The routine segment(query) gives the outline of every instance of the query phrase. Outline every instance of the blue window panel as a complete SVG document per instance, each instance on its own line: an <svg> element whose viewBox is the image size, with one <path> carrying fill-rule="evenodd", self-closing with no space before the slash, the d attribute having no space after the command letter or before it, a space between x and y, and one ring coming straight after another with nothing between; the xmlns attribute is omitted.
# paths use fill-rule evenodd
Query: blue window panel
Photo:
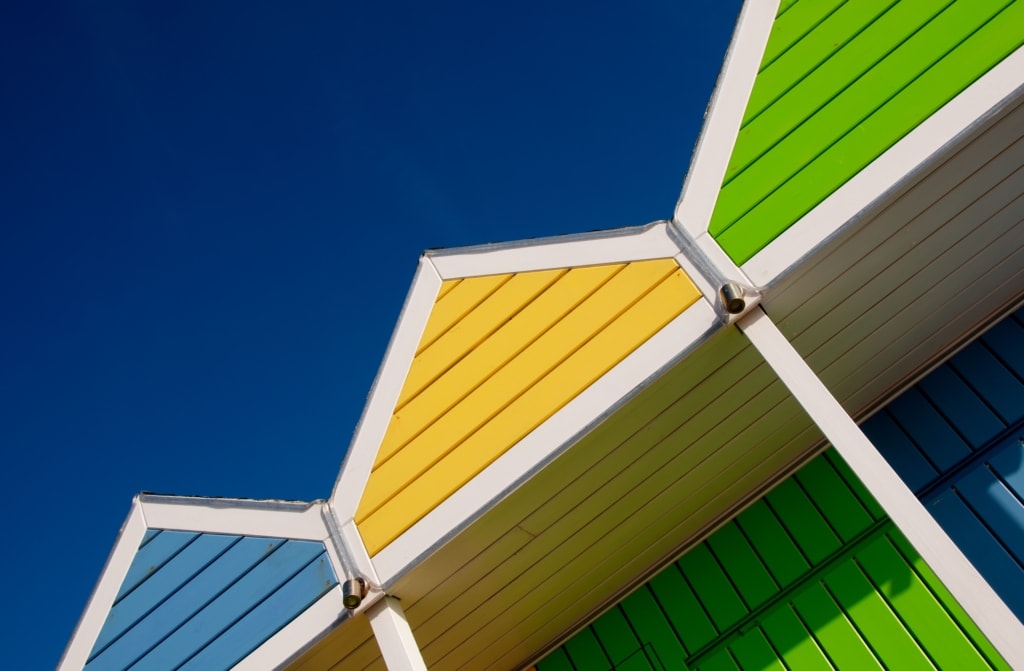
<svg viewBox="0 0 1024 671"><path fill-rule="evenodd" d="M254 608L180 668L182 670L208 671L212 669L229 669L309 607L319 598L338 583L325 552L321 551L319 555L297 574Z"/></svg>
<svg viewBox="0 0 1024 671"><path fill-rule="evenodd" d="M1001 446L996 449L990 457L989 462L992 468L1014 493L1018 499L1024 500L1024 444L1023 439L1014 436Z"/></svg>
<svg viewBox="0 0 1024 671"><path fill-rule="evenodd" d="M954 493L947 491L928 506L936 519L1019 619L1024 619L1024 572L1014 560Z"/></svg>
<svg viewBox="0 0 1024 671"><path fill-rule="evenodd" d="M917 388L912 388L890 403L888 410L897 422L937 468L943 472L971 453L967 445L938 412L925 398Z"/></svg>
<svg viewBox="0 0 1024 671"><path fill-rule="evenodd" d="M933 371L919 385L922 390L943 415L968 442L973 449L977 449L1006 427L1005 423L1000 420L967 384L948 366L944 365Z"/></svg>
<svg viewBox="0 0 1024 671"><path fill-rule="evenodd" d="M127 595L111 609L93 649L93 655L98 654L110 643L184 585L231 545L241 537L216 534L203 534L177 553Z"/></svg>
<svg viewBox="0 0 1024 671"><path fill-rule="evenodd" d="M1009 424L1024 417L1024 385L981 343L976 342L964 349L951 360L950 364L973 387L980 393L1005 423Z"/></svg>
<svg viewBox="0 0 1024 671"><path fill-rule="evenodd" d="M322 543L303 541L286 541L275 551L264 555L256 565L234 573L241 577L190 617L178 619L183 625L164 639L135 664L135 669L175 669L201 650L298 572L323 551Z"/></svg>
<svg viewBox="0 0 1024 671"><path fill-rule="evenodd" d="M957 481L956 488L962 497L985 523L994 535L998 537L1013 555L1018 563L1024 566L1024 510L1011 491L985 467L981 466L966 474Z"/></svg>
<svg viewBox="0 0 1024 671"><path fill-rule="evenodd" d="M197 533L170 531L162 531L149 538L148 543L144 537L143 544L136 554L116 597L115 602L136 587L178 552L186 545L197 537Z"/></svg>
<svg viewBox="0 0 1024 671"><path fill-rule="evenodd" d="M159 642L171 635L184 623L188 621L219 595L225 593L255 566L260 565L263 559L285 542L281 539L248 537L244 538L219 557L203 571L164 601L114 643L100 653L85 666L89 671L126 669Z"/></svg>
<svg viewBox="0 0 1024 671"><path fill-rule="evenodd" d="M1024 320L1024 309L1016 313L1016 320L1013 316L1005 319L991 329L982 336L982 341L990 346L993 351L997 352L998 356L1009 369L1014 372L1018 379L1024 379L1024 327L1017 319Z"/></svg>
<svg viewBox="0 0 1024 671"><path fill-rule="evenodd" d="M864 433L900 476L911 490L917 491L929 483L939 475L936 469L927 461L919 450L887 413L883 411L876 414L862 426Z"/></svg>

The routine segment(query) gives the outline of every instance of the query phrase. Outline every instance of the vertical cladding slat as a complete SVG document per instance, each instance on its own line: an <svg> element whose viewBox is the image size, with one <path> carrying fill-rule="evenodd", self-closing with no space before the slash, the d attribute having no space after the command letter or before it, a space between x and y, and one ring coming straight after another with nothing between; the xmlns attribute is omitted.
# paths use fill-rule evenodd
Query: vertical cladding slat
<svg viewBox="0 0 1024 671"><path fill-rule="evenodd" d="M987 468L975 468L957 480L956 488L962 498L977 516L1001 542L1015 559L1019 566L1024 567L1024 507L1011 490Z"/></svg>
<svg viewBox="0 0 1024 671"><path fill-rule="evenodd" d="M814 583L796 596L793 602L793 607L807 627L811 631L822 650L833 663L841 661L841 667L862 670L883 668L869 646L864 640L829 593L821 583Z"/></svg>
<svg viewBox="0 0 1024 671"><path fill-rule="evenodd" d="M554 323L445 413L416 434L414 438L373 471L357 512L356 521L372 555L381 549L594 382L699 298L697 289L672 259L632 263L599 283L594 291L577 303L562 304Z"/></svg>
<svg viewBox="0 0 1024 671"><path fill-rule="evenodd" d="M1008 424L1024 419L1024 384L995 357L982 343L976 342L967 347L951 360L950 365L975 389L985 398L1002 420Z"/></svg>
<svg viewBox="0 0 1024 671"><path fill-rule="evenodd" d="M157 569L150 574L148 578L112 607L94 646L94 655L102 650L112 641L139 621L193 578L241 537L217 534L201 534Z"/></svg>
<svg viewBox="0 0 1024 671"><path fill-rule="evenodd" d="M276 589L224 632L179 668L184 670L206 671L212 669L229 669L286 625L338 583L325 552L321 552L301 570Z"/></svg>
<svg viewBox="0 0 1024 671"><path fill-rule="evenodd" d="M1005 427L1005 423L998 418L983 401L953 370L950 366L940 366L919 384L921 390L937 409L967 441L971 449L977 449Z"/></svg>
<svg viewBox="0 0 1024 671"><path fill-rule="evenodd" d="M1024 444L1022 440L1024 436L1012 436L1002 446L994 450L989 460L989 466L993 471L1014 493L1019 500L1024 501Z"/></svg>
<svg viewBox="0 0 1024 671"><path fill-rule="evenodd" d="M621 610L614 607L593 623L593 629L612 665L617 667L639 649L641 645Z"/></svg>
<svg viewBox="0 0 1024 671"><path fill-rule="evenodd" d="M181 587L162 601L143 618L122 634L114 643L91 658L86 668L103 669L121 669L129 667L161 641L172 634L183 623L187 622L267 555L283 543L282 539L244 538L232 546Z"/></svg>
<svg viewBox="0 0 1024 671"><path fill-rule="evenodd" d="M785 59L769 52L772 61L762 75L778 79L781 84L756 86L755 106L774 96L774 102L747 115L749 123L737 139L729 181L720 193L709 230L737 264L745 262L770 241L1024 42L1018 27L1024 19L1024 3L999 0L987 2L960 0L949 3L901 1L843 44L843 35L836 33L841 46L809 73L803 70L814 58L793 59L792 72L782 73ZM833 29L833 23L847 31L856 23L822 20L802 38L819 41L823 49L830 45L819 32ZM847 13L866 3L848 3ZM772 32L783 30L781 17ZM786 52L798 52L799 45L792 45ZM772 93L781 87L786 92L780 95Z"/></svg>
<svg viewBox="0 0 1024 671"><path fill-rule="evenodd" d="M576 671L569 658L565 648L558 648L536 665L536 671Z"/></svg>
<svg viewBox="0 0 1024 671"><path fill-rule="evenodd" d="M565 649L575 669L606 669L610 667L610 662L607 658L592 628L588 626L566 644Z"/></svg>
<svg viewBox="0 0 1024 671"><path fill-rule="evenodd" d="M912 388L890 403L887 409L895 420L936 468L941 472L950 468L971 453L970 448L945 419L928 401L918 389Z"/></svg>
<svg viewBox="0 0 1024 671"><path fill-rule="evenodd" d="M145 580L190 542L197 538L198 534L190 532L166 531L162 531L144 540L132 562L115 599L115 603Z"/></svg>
<svg viewBox="0 0 1024 671"><path fill-rule="evenodd" d="M884 595L890 606L906 628L911 631L936 667L942 669L956 669L979 668L987 663L967 636L894 547L886 536L881 536L857 552L857 561L878 592Z"/></svg>
<svg viewBox="0 0 1024 671"><path fill-rule="evenodd" d="M912 491L917 491L932 481L939 473L899 426L895 422L886 410L877 414L864 424L862 428L866 436L885 458Z"/></svg>
<svg viewBox="0 0 1024 671"><path fill-rule="evenodd" d="M323 551L323 544L309 541L285 541L272 551L265 550L257 557L244 557L243 564L232 567L229 583L226 588L205 596L215 596L204 603L201 608L186 618L177 618L178 626L164 638L151 638L159 643L133 664L133 668L177 668L188 661L222 635L245 614L258 605ZM267 539L257 539L265 543Z"/></svg>
<svg viewBox="0 0 1024 671"><path fill-rule="evenodd" d="M887 518L885 512L868 490L864 483L859 480L850 467L833 448L825 452L823 456L843 479L844 485L852 491L874 520L878 521Z"/></svg>
<svg viewBox="0 0 1024 671"><path fill-rule="evenodd" d="M1024 309L1002 321L982 336L982 340L993 350L998 352L1000 358L1011 372L1020 380L1024 380L1024 347L1019 346L1024 340L1024 327L1021 323L1024 319Z"/></svg>
<svg viewBox="0 0 1024 671"><path fill-rule="evenodd" d="M577 644L573 638L562 650L596 645L595 630L614 664L630 645L650 651L668 669L1007 668L1002 660L927 566L880 511L834 452L830 450L750 507L596 621ZM627 659L642 669L648 664L637 654ZM809 539L824 534L829 540L817 546ZM575 669L602 667L581 665L574 656ZM763 598L768 583L773 593ZM844 506L856 512L842 513Z"/></svg>

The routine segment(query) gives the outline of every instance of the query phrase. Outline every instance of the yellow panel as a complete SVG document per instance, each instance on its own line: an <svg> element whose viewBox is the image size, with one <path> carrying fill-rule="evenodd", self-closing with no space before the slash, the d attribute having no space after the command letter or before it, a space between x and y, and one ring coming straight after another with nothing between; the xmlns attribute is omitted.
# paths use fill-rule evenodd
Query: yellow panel
<svg viewBox="0 0 1024 671"><path fill-rule="evenodd" d="M450 282L443 283L431 314L425 327L417 353L427 347L498 288L513 276L505 274L482 277L467 281L453 281L450 288L446 287Z"/></svg>
<svg viewBox="0 0 1024 671"><path fill-rule="evenodd" d="M355 518L373 555L571 400L699 298L699 292L672 259L616 265L520 274L513 279L471 278L452 288L434 311L453 298L442 317L432 315L424 339L431 338L414 361L408 378L421 388L406 394L407 402L394 416ZM506 305L498 298L499 292L509 297Z"/></svg>
<svg viewBox="0 0 1024 671"><path fill-rule="evenodd" d="M405 382L397 407L399 411L412 398L500 327L567 271L563 269L517 274L499 287L462 319L420 352L417 356Z"/></svg>

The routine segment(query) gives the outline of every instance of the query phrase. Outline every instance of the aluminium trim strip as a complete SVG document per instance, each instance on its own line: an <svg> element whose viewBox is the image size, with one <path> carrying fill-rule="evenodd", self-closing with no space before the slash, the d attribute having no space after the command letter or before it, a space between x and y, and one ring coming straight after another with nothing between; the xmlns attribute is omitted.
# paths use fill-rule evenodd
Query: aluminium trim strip
<svg viewBox="0 0 1024 671"><path fill-rule="evenodd" d="M1024 627L888 463L764 311L758 308L745 315L736 325L750 340L797 400L896 525L1012 668L1024 668Z"/></svg>

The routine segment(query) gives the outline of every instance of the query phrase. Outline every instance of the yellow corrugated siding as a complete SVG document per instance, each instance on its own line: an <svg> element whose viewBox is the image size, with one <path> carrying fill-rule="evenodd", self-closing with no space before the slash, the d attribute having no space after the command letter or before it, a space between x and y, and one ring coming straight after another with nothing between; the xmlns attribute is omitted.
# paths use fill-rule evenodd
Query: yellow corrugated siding
<svg viewBox="0 0 1024 671"><path fill-rule="evenodd" d="M472 278L443 284L357 511L356 522L371 554L376 553L571 400L699 298L700 293L672 259Z"/></svg>

